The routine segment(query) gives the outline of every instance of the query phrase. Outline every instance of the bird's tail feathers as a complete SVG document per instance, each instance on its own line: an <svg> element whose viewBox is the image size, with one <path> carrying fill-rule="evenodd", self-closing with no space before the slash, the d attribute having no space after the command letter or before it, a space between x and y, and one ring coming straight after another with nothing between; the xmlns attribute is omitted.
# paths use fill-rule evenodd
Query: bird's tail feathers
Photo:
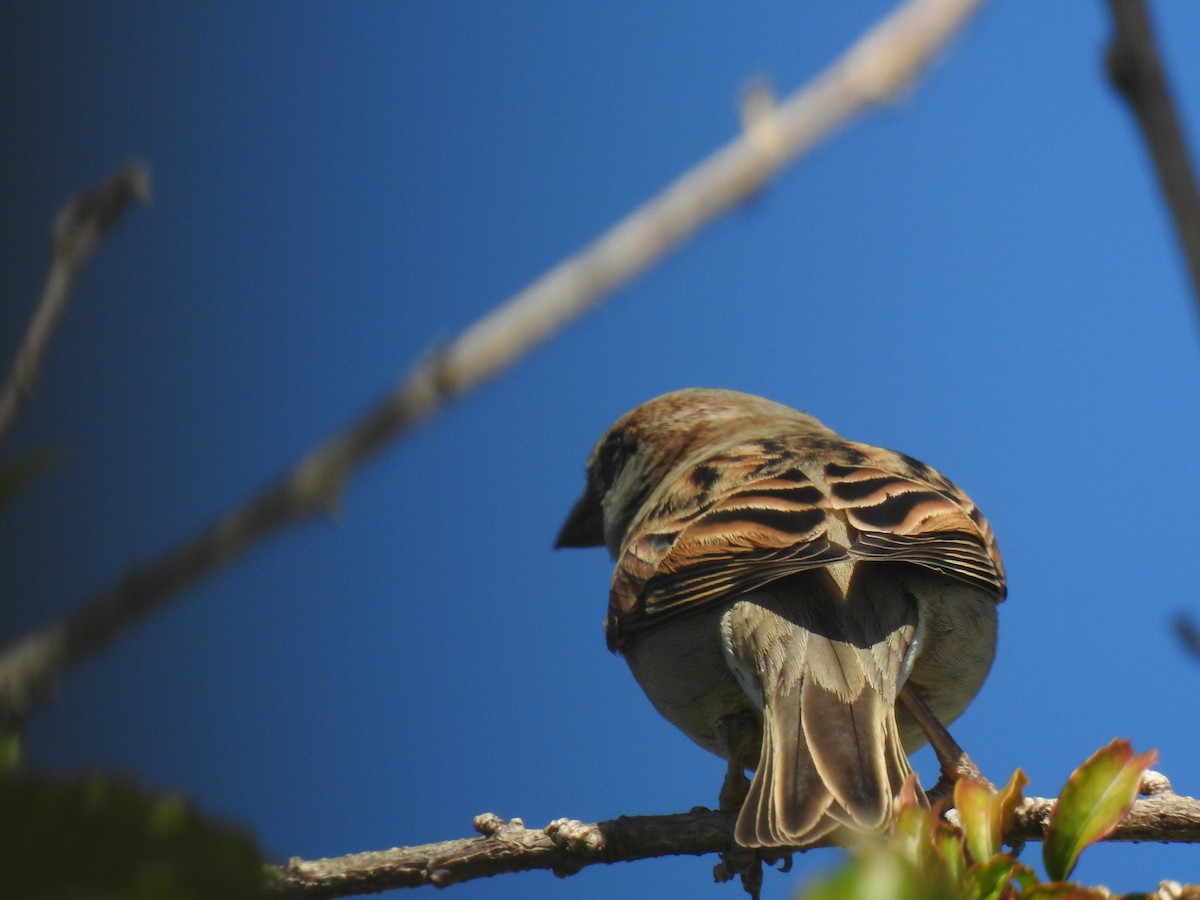
<svg viewBox="0 0 1200 900"><path fill-rule="evenodd" d="M879 831L891 821L896 800L912 770L900 741L894 710L894 695L872 675L878 667L872 650L814 636L810 637L805 669L799 682L774 693L763 711L763 739L758 766L737 822L735 836L739 844L750 847L806 846L844 825L860 831Z"/></svg>

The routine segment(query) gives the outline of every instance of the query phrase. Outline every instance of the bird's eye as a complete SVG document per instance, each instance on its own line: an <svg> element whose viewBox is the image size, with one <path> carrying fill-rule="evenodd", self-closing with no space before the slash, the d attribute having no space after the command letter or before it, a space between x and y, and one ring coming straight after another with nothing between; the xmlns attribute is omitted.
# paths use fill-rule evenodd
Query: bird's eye
<svg viewBox="0 0 1200 900"><path fill-rule="evenodd" d="M632 456L636 449L635 444L624 431L609 434L597 452L595 465L593 471L599 493L604 494L613 485L628 459Z"/></svg>

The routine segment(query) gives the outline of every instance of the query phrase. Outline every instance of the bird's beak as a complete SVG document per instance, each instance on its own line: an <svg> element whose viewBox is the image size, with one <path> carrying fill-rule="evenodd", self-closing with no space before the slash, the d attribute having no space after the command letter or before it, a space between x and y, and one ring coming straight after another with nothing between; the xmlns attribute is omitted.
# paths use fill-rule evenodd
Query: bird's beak
<svg viewBox="0 0 1200 900"><path fill-rule="evenodd" d="M569 547L576 548L603 546L605 542L603 531L603 513L601 505L589 492L585 492L575 504L563 525L554 544L556 549Z"/></svg>

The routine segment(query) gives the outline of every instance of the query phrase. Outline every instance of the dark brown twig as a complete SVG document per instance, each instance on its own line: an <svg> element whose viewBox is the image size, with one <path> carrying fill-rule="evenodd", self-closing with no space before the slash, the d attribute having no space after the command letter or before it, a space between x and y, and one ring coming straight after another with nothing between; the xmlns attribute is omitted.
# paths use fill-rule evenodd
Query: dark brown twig
<svg viewBox="0 0 1200 900"><path fill-rule="evenodd" d="M1171 211L1189 269L1197 304L1200 309L1200 196L1192 170L1186 140L1175 112L1156 46L1148 13L1142 0L1108 0L1116 28L1105 56L1108 77L1132 110L1151 153L1161 188Z"/></svg>
<svg viewBox="0 0 1200 900"><path fill-rule="evenodd" d="M150 192L150 172L142 166L128 166L119 170L99 185L69 201L55 219L51 241L51 261L46 283L24 338L15 356L10 373L0 392L0 448L5 443L19 411L31 394L51 337L64 310L70 291L107 230L117 222L132 200L148 201Z"/></svg>

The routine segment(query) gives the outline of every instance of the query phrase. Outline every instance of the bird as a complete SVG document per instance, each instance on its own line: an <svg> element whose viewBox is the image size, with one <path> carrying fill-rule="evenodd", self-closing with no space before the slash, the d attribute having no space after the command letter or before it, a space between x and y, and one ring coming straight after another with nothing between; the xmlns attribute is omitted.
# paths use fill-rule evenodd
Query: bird
<svg viewBox="0 0 1200 900"><path fill-rule="evenodd" d="M654 398L625 414L601 436L588 457L585 489L563 523L555 547L606 547L615 562L605 626L608 648L621 654L655 709L696 743L728 761L720 807L737 813L733 840L747 848L797 848L851 831L878 832L891 821L905 785L916 780L907 754L940 734L956 748L945 730L977 695L995 659L998 604L1007 596L1006 577L995 537L986 519L964 492L933 468L905 454L844 439L813 416L765 398L726 389L688 388Z"/></svg>

